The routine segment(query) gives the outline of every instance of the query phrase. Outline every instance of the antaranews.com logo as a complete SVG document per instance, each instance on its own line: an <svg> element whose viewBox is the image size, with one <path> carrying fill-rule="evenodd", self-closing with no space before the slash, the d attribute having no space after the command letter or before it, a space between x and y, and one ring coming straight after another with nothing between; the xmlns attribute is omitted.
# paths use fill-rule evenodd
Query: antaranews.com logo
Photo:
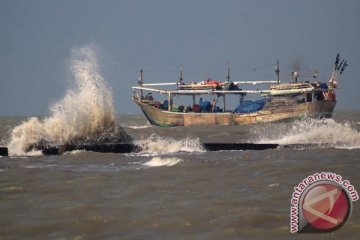
<svg viewBox="0 0 360 240"><path fill-rule="evenodd" d="M319 173L315 173L302 180L294 189L291 200L290 215L290 233L315 233L332 232L342 227L350 217L352 209L352 203L359 199L358 193L350 182L349 180L343 180L342 176L338 174L329 172L323 172Z"/></svg>

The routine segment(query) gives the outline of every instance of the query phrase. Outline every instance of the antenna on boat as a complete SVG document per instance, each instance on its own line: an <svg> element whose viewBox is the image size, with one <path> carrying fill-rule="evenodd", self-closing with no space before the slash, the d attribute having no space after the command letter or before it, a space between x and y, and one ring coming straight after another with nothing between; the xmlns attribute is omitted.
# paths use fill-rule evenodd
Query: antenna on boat
<svg viewBox="0 0 360 240"><path fill-rule="evenodd" d="M228 62L227 75L226 80L227 78L227 82L230 82L230 62Z"/></svg>
<svg viewBox="0 0 360 240"><path fill-rule="evenodd" d="M275 70L277 77L277 84L279 85L280 80L279 79L279 75L280 71L279 66L279 60L276 60L276 66Z"/></svg>
<svg viewBox="0 0 360 240"><path fill-rule="evenodd" d="M181 64L180 71L179 84L182 85L183 83L183 67Z"/></svg>

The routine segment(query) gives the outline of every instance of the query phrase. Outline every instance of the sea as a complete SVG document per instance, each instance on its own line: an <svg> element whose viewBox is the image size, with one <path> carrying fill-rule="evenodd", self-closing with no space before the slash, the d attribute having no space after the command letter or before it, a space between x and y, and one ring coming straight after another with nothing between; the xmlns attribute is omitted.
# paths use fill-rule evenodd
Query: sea
<svg viewBox="0 0 360 240"><path fill-rule="evenodd" d="M332 119L305 119L282 123L253 124L236 126L203 126L164 128L149 125L144 116L139 114L125 115L116 113L111 89L101 74L95 51L89 45L73 49L69 62L73 83L62 98L51 105L47 116L0 117L0 146L9 148L9 156L0 156L0 239L194 239L360 239L360 201L352 202L352 214L342 228L330 233L290 233L290 212L292 193L302 180L315 173L329 172L338 174L351 183L354 188L360 191L360 111L335 111ZM104 143L116 141L131 142L139 146L141 151L125 154L73 151L54 156L45 156L35 147L44 144L60 145L70 143ZM274 143L282 145L277 149L259 150L206 152L200 143ZM298 147L286 148L281 146L299 143Z"/></svg>
<svg viewBox="0 0 360 240"><path fill-rule="evenodd" d="M149 125L143 115L119 115L117 120L123 128L143 150L137 153L123 154L78 151L68 152L60 156L43 156L36 152L26 156L0 157L0 239L291 239L360 239L360 204L354 201L351 217L343 227L335 232L322 234L290 234L290 200L295 186L306 177L317 172L334 172L349 180L356 188L360 190L360 111L337 111L332 119L322 120L305 120L286 123L232 126L210 126L163 128ZM327 146L292 149L283 148L264 150L205 152L199 142L275 142L283 144L292 143L327 143ZM10 137L11 130L29 118L23 117L0 117L0 138L5 143Z"/></svg>

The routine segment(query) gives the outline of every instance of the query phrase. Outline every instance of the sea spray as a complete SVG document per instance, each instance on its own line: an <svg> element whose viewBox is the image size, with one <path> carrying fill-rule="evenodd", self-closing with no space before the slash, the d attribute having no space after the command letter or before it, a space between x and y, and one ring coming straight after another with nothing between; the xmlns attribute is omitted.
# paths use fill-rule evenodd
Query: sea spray
<svg viewBox="0 0 360 240"><path fill-rule="evenodd" d="M267 125L259 125L253 128L252 129L252 135L257 136L258 140L255 142L262 143L276 143L284 145L291 144L313 144L324 145L333 147L348 148L360 148L360 132L357 131L354 125L349 122L339 123L332 119L310 119L299 120L288 123L282 123Z"/></svg>
<svg viewBox="0 0 360 240"><path fill-rule="evenodd" d="M74 82L74 86L68 90L65 97L50 107L50 116L43 119L33 117L15 128L12 132L10 142L8 145L10 155L22 155L34 148L45 145L58 145L70 143L75 144L113 142L126 141L130 139L118 124L116 120L112 93L105 80L101 75L98 67L95 50L93 46L84 46L86 47L74 48L71 55L71 71L73 75Z"/></svg>

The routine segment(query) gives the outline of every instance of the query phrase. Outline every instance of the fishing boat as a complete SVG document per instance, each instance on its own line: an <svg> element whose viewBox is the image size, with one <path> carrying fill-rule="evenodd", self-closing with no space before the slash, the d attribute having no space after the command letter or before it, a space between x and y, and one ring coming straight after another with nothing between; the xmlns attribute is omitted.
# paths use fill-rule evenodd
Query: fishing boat
<svg viewBox="0 0 360 240"><path fill-rule="evenodd" d="M230 81L230 68L228 68L226 81L222 82L210 79L198 82L184 83L183 78L183 71L181 70L178 82L162 83L144 83L143 74L143 70L141 70L138 85L132 87L133 91L133 99L139 106L149 122L153 125L167 127L201 125L234 125L283 121L306 118L330 118L336 105L336 97L335 90L339 78L347 66L347 62L343 60L340 62L339 53L336 57L335 64L330 79L328 83L317 81L317 71L314 72L313 79L304 81L298 81L299 73L293 71L291 81L284 83L279 79L279 62L278 60L275 69L277 80L249 81ZM175 96L189 96L193 98L191 104L185 105L177 105L174 101ZM233 108L229 108L226 104L226 100L228 95L235 95L239 97L239 104ZM242 88L249 84L254 85L270 85L265 89L246 90ZM250 94L256 94L262 98L255 101L244 100ZM154 98L153 94L161 95L165 95L165 100L161 101ZM214 99L210 102L202 99L210 97Z"/></svg>

